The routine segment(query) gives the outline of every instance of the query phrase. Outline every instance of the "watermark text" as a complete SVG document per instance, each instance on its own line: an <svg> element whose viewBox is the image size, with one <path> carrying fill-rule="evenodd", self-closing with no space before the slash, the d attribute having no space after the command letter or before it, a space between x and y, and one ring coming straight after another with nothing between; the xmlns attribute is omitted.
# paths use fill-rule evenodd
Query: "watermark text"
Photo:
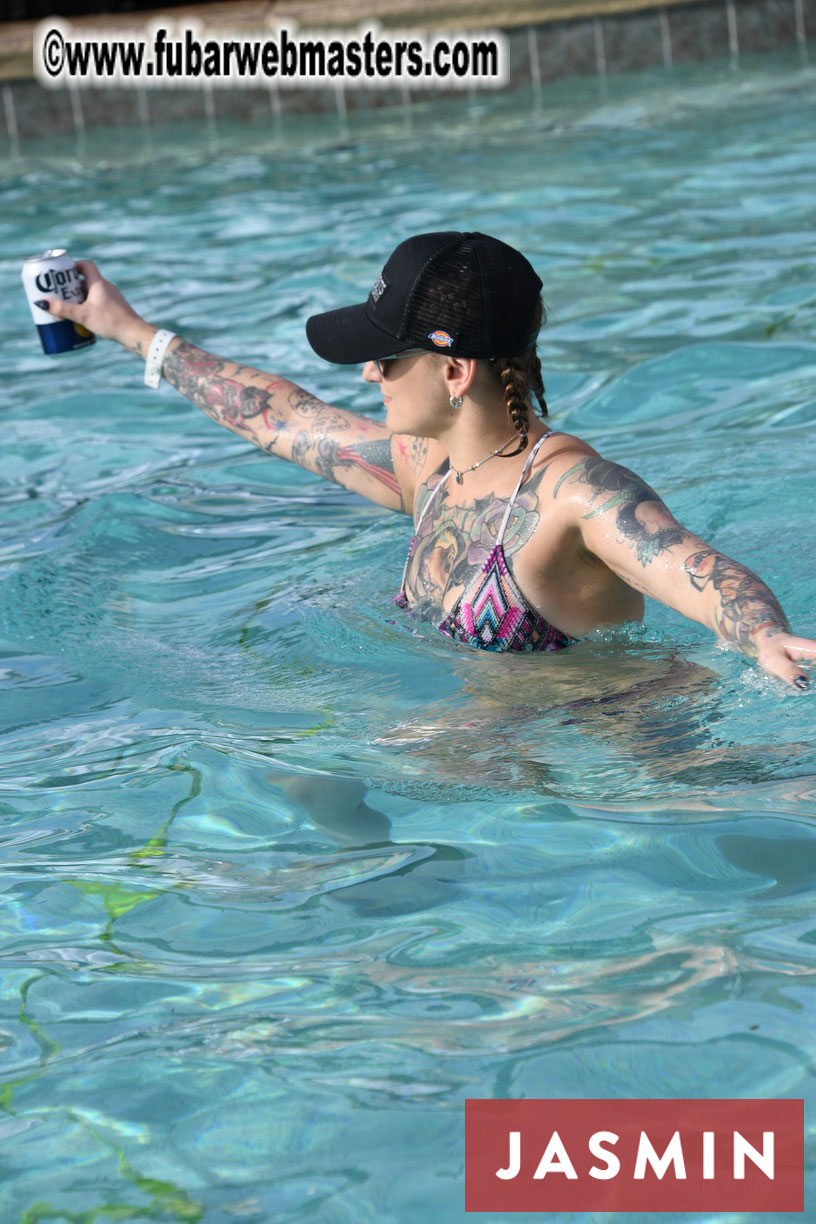
<svg viewBox="0 0 816 1224"><path fill-rule="evenodd" d="M286 24L259 38L213 36L194 21L172 22L165 18L147 28L143 37L125 40L118 35L82 29L53 18L39 23L34 32L34 73L40 83L48 87L117 85L140 87L274 85L282 87L338 86L363 87L413 86L419 88L500 87L508 81L507 41L500 33L433 36L418 33L385 35L376 25L357 30L307 35Z"/></svg>

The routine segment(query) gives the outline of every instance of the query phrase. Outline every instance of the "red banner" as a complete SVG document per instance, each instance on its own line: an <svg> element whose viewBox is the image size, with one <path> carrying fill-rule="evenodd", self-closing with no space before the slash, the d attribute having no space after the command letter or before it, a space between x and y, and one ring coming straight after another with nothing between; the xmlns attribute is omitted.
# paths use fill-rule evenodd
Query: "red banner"
<svg viewBox="0 0 816 1224"><path fill-rule="evenodd" d="M764 1211L804 1211L804 1102L797 1100L493 1100L466 1100L466 1211L552 1211Z"/></svg>

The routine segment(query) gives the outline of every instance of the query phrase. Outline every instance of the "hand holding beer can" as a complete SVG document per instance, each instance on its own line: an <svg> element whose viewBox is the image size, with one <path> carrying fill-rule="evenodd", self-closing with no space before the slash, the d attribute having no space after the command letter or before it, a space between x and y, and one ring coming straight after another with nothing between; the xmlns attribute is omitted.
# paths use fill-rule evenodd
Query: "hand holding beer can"
<svg viewBox="0 0 816 1224"><path fill-rule="evenodd" d="M85 286L74 261L64 249L46 250L40 255L26 259L23 265L22 278L32 315L38 331L44 352L48 355L58 355L87 347L95 342L96 336L83 326L67 319L56 319L35 304L44 297L60 297L67 301L82 302L85 298Z"/></svg>

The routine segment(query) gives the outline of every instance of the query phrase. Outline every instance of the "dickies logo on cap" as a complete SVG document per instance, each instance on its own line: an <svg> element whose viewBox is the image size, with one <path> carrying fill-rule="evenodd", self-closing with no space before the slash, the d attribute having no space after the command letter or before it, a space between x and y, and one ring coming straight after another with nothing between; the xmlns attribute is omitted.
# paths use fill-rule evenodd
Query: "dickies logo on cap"
<svg viewBox="0 0 816 1224"><path fill-rule="evenodd" d="M428 334L428 339L436 346L440 348L448 348L452 346L454 342L454 338L447 332L441 329L438 329Z"/></svg>

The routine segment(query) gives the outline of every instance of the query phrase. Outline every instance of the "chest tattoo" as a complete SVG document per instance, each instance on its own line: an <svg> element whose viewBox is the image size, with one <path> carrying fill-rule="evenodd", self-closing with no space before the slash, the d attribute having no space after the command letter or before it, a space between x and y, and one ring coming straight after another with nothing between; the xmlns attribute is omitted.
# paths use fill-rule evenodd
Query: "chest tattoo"
<svg viewBox="0 0 816 1224"><path fill-rule="evenodd" d="M452 603L469 586L497 542L510 495L501 496L494 493L460 503L450 499L449 476L442 491L436 492L445 473L435 473L419 489L416 502L420 510L434 497L417 533L406 580L406 592L413 611L426 619L439 619L448 612ZM519 550L533 534L539 522L539 487L545 467L527 480L515 500L503 538L503 547L507 558Z"/></svg>

